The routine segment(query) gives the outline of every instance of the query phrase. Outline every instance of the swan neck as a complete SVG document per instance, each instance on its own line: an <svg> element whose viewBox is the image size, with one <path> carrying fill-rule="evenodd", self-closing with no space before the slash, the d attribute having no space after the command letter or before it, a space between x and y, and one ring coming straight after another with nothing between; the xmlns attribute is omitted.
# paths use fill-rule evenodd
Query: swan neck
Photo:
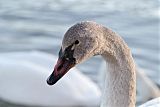
<svg viewBox="0 0 160 107"><path fill-rule="evenodd" d="M112 35L110 36L106 36L105 42L106 44L103 48L104 51L102 55L106 61L107 65L106 77L105 84L104 92L102 100L101 107L134 107L135 105L136 88L136 84L135 65L130 51L128 47L125 43L118 35L113 32L109 32L109 35ZM109 37L111 38L108 38Z"/></svg>

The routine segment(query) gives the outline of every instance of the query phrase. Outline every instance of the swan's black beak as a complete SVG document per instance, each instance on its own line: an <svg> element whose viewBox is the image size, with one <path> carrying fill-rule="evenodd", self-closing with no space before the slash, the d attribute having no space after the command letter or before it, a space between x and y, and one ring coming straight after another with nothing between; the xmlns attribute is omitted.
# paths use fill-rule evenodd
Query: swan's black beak
<svg viewBox="0 0 160 107"><path fill-rule="evenodd" d="M47 81L48 85L53 85L62 77L75 65L74 61L70 60L72 61L66 60L59 58L56 65L55 66L54 70L50 76L48 77Z"/></svg>
<svg viewBox="0 0 160 107"><path fill-rule="evenodd" d="M75 62L76 62L74 57L73 59L73 53L72 51L74 50L66 49L62 54L62 48L59 53L59 58L56 65L55 66L54 70L50 76L48 77L47 81L48 85L53 85L62 77L74 66L75 66Z"/></svg>

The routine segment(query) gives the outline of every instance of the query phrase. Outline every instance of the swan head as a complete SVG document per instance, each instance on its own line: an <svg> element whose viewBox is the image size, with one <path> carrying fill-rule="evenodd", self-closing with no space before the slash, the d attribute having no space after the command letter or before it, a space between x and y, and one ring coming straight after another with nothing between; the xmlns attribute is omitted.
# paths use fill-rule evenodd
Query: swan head
<svg viewBox="0 0 160 107"><path fill-rule="evenodd" d="M93 56L99 54L100 51L98 50L100 47L98 41L101 41L99 40L98 40L100 36L98 35L102 34L102 32L97 30L102 26L100 26L94 22L83 22L76 24L70 28L69 29L65 34L63 39L61 48L59 52L59 58L53 72L47 80L47 82L49 85L53 85L54 84L64 75L73 67L77 64L80 63Z"/></svg>

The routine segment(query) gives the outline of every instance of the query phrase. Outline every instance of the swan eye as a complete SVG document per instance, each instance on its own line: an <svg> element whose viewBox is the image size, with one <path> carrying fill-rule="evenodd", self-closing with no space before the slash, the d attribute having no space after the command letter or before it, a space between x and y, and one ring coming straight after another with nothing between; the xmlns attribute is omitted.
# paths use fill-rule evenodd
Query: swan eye
<svg viewBox="0 0 160 107"><path fill-rule="evenodd" d="M80 43L79 42L77 39L75 42L76 45Z"/></svg>

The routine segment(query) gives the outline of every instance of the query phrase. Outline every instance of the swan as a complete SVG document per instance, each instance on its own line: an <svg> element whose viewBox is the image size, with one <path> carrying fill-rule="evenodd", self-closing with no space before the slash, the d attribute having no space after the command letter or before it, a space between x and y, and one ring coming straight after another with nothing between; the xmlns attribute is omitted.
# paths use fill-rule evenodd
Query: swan
<svg viewBox="0 0 160 107"><path fill-rule="evenodd" d="M112 31L112 30L94 22L90 21L86 21L75 24L71 27L65 34L63 38L62 45L62 46L59 52L59 58L56 65L55 64L54 70L50 75L47 80L48 85L53 85L60 79L72 68L76 65L83 62L91 57L96 55L100 55L104 58L107 63L108 68L106 72L106 77L101 104L101 107L133 107L135 106L136 98L136 73L135 64L130 50L126 43L123 40L118 34Z"/></svg>
<svg viewBox="0 0 160 107"><path fill-rule="evenodd" d="M91 80L76 69L76 68L71 70L74 71L68 75L67 75L57 84L53 87L48 86L44 80L46 79L49 74L49 71L52 70L53 65L57 59L57 57L53 55L47 53L36 51L33 51L29 52L17 52L1 53L0 56L0 99L13 103L18 104L32 106L45 106L43 107L50 106L66 106L70 107L75 106L95 106L99 104L101 93L99 89L96 84L91 81Z"/></svg>
<svg viewBox="0 0 160 107"><path fill-rule="evenodd" d="M144 104L139 106L140 107L159 107L160 105L160 97L154 99L150 101L149 101Z"/></svg>
<svg viewBox="0 0 160 107"><path fill-rule="evenodd" d="M152 99L159 97L160 97L160 90L158 86L151 80L141 68L137 67L136 70L137 82L138 80L137 85L137 87L138 91L137 89L138 94L137 97L137 101L139 101L143 103L144 103L149 100Z"/></svg>
<svg viewBox="0 0 160 107"><path fill-rule="evenodd" d="M142 103L143 103L151 99L156 98L160 96L160 91L158 87L146 74L143 69L139 67L136 64L136 75L137 79L136 77L137 81L136 84L137 88L136 86L137 93L138 93L136 97L137 101L137 102ZM105 78L106 65L104 61L103 61L100 66L98 79L100 87L101 87L102 90L103 88L103 86Z"/></svg>

